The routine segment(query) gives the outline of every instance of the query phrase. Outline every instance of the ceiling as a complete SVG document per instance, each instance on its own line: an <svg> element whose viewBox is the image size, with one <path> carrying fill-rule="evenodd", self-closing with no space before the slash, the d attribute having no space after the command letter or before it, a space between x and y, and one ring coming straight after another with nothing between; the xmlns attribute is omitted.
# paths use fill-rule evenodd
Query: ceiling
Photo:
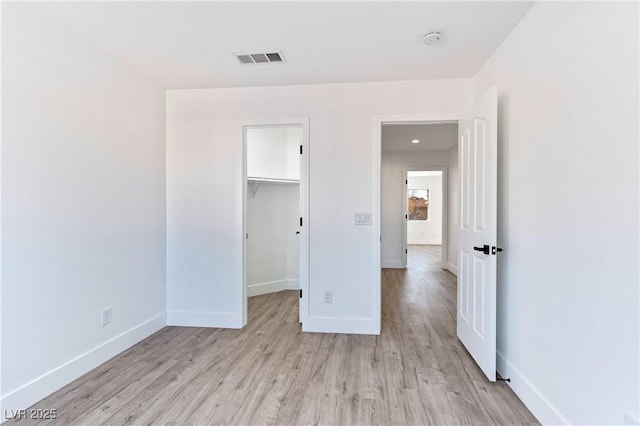
<svg viewBox="0 0 640 426"><path fill-rule="evenodd" d="M388 124L382 126L382 152L431 151L447 151L452 149L457 143L458 127L458 123L439 123L435 124ZM417 139L421 142L417 144L410 143L413 139Z"/></svg>
<svg viewBox="0 0 640 426"><path fill-rule="evenodd" d="M509 2L275 2L105 2L28 2L10 6L29 8L81 36L165 88L191 88L330 83L472 77L517 24L534 2ZM240 65L231 52L261 52L282 51L286 64ZM438 45L426 47L422 42L422 35L430 31L439 31L444 35Z"/></svg>

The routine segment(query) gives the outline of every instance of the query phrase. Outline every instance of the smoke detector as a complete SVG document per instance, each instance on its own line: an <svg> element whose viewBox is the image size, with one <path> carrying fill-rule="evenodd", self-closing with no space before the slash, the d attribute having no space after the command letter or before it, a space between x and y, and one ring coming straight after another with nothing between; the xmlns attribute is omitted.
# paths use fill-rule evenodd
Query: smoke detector
<svg viewBox="0 0 640 426"><path fill-rule="evenodd" d="M439 32L435 31L434 32L430 32L425 34L422 39L424 44L429 46L437 44L440 40L442 36L443 35Z"/></svg>

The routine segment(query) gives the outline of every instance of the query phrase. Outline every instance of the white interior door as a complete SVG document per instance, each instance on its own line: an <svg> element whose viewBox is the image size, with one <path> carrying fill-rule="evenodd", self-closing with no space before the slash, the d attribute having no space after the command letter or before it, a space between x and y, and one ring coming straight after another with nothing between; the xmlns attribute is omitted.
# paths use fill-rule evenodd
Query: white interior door
<svg viewBox="0 0 640 426"><path fill-rule="evenodd" d="M458 284L457 335L466 348L490 381L496 381L496 297L497 233L497 89L493 86L459 119L459 152L461 188L461 209L458 251Z"/></svg>
<svg viewBox="0 0 640 426"><path fill-rule="evenodd" d="M310 251L309 228L309 125L309 117L304 117L299 119L299 123L302 127L302 142L300 148L300 172L299 195L300 203L299 244L299 287L300 291L299 308L299 321L302 325L303 331L305 331L305 321L308 325L309 311L309 293L310 289L309 276L309 255Z"/></svg>

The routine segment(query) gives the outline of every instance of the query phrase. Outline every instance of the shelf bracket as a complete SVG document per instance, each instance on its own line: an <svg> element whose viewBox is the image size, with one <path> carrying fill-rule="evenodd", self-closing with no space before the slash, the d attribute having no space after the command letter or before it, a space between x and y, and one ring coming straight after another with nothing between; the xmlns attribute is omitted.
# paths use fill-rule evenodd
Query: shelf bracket
<svg viewBox="0 0 640 426"><path fill-rule="evenodd" d="M250 190L252 198L255 198L255 196L260 187L263 182L264 181L250 181Z"/></svg>

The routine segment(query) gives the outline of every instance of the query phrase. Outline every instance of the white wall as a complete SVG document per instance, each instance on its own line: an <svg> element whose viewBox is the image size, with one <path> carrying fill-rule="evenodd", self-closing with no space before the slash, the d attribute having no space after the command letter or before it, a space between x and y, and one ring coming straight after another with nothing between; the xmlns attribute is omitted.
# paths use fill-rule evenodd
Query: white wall
<svg viewBox="0 0 640 426"><path fill-rule="evenodd" d="M275 127L269 128L261 127L247 129L247 175L251 177L264 177L282 179L300 179L300 163L299 146L302 140L302 127Z"/></svg>
<svg viewBox="0 0 640 426"><path fill-rule="evenodd" d="M380 271L375 271L372 251L380 239L373 227L354 225L354 212L374 212L374 200L371 186L374 173L374 116L389 114L457 114L469 100L468 80L421 81L194 90L171 90L167 92L168 222L168 300L169 318L184 324L220 326L240 326L242 322L241 306L235 296L242 283L242 179L241 120L306 116L310 117L310 235L310 319L305 326L311 331L376 333L379 326L374 319L374 291L371 285ZM333 290L333 304L323 303L323 290Z"/></svg>
<svg viewBox="0 0 640 426"><path fill-rule="evenodd" d="M446 268L451 272L457 275L458 237L459 219L460 181L460 177L458 159L458 150L457 145L448 152L448 197L447 195L448 208L447 227L448 231L447 250Z"/></svg>
<svg viewBox="0 0 640 426"><path fill-rule="evenodd" d="M411 167L447 167L449 161L447 152L433 151L423 152L386 152L382 154L381 175L381 230L382 234L381 253L381 265L385 268L404 268L403 254L405 249L403 241L404 202L404 169Z"/></svg>
<svg viewBox="0 0 640 426"><path fill-rule="evenodd" d="M443 201L442 184L442 173L438 176L409 176L407 189L429 189L429 196L428 219L424 221L412 220L407 221L407 244L425 244L438 245L442 244Z"/></svg>
<svg viewBox="0 0 640 426"><path fill-rule="evenodd" d="M165 175L164 92L97 49L32 13L33 3L4 3L2 14L2 256L2 410L23 409L165 325ZM101 307L112 307L112 324L101 327Z"/></svg>
<svg viewBox="0 0 640 426"><path fill-rule="evenodd" d="M287 268L286 260L287 232L287 223L285 219L286 206L288 199L287 195L295 195L294 191L286 191L295 187L267 183L260 186L254 197L250 195L247 200L247 232L249 236L247 243L247 285L252 286L269 282L278 281L286 278ZM295 199L291 200L295 203Z"/></svg>
<svg viewBox="0 0 640 426"><path fill-rule="evenodd" d="M624 424L624 411L639 418L639 373L639 165L638 3L586 2L551 3L538 1L475 78L477 95L496 84L500 94L499 155L499 240L505 251L499 259L498 343L500 371L512 380L510 384L543 424Z"/></svg>

